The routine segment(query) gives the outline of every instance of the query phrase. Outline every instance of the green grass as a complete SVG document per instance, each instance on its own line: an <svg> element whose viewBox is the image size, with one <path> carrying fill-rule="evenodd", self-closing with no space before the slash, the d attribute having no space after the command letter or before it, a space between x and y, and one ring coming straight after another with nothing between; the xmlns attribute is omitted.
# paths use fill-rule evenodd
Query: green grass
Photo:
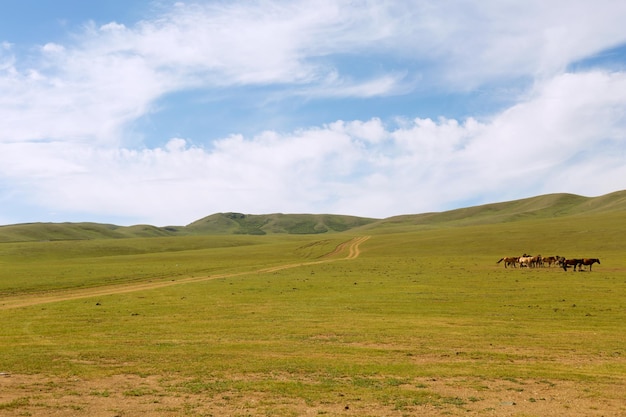
<svg viewBox="0 0 626 417"><path fill-rule="evenodd" d="M361 246L361 255L356 259L314 264L265 273L256 272L269 266L316 261L354 234L179 237L61 242L3 243L0 248L0 372L95 378L117 374L158 375L172 393L270 393L278 398L300 398L313 404L337 401L337 393L403 410L419 404L460 407L474 400L438 394L415 382L424 377L624 383L626 318L625 212L618 211L459 227L441 226L430 229L395 224L367 230L373 236ZM143 291L8 309L1 309L3 297L132 282L250 271L246 274ZM565 272L557 268L511 270L495 263L501 256L525 253L598 257L603 262L591 272ZM148 395L151 391L142 388L125 390L125 396ZM2 408L18 407L8 402Z"/></svg>
<svg viewBox="0 0 626 417"><path fill-rule="evenodd" d="M184 237L172 237L39 242L0 243L0 295L31 293L61 289L81 288L150 280L162 280L234 272L305 260L313 260L331 250L342 240L338 237L313 241L309 238L300 238L296 236L281 236L271 239L249 236L188 236Z"/></svg>

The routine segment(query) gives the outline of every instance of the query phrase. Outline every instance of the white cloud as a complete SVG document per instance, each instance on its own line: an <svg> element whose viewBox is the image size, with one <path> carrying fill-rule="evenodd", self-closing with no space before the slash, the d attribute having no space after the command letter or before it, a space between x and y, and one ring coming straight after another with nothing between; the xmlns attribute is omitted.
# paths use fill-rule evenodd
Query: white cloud
<svg viewBox="0 0 626 417"><path fill-rule="evenodd" d="M361 139L368 143L379 143L387 139L389 135L380 119L376 118L371 120L363 122L364 121L349 121L351 122L338 121L330 124L329 126L331 130L346 134L357 140Z"/></svg>
<svg viewBox="0 0 626 417"><path fill-rule="evenodd" d="M10 52L12 48L11 44L5 41L5 42L0 43L0 76L2 76L2 71L10 72L10 71L14 70L15 58Z"/></svg>
<svg viewBox="0 0 626 417"><path fill-rule="evenodd" d="M47 43L42 47L42 51L46 53L57 53L64 52L65 50L64 46L56 43Z"/></svg>
<svg viewBox="0 0 626 417"><path fill-rule="evenodd" d="M553 2L533 1L518 5L499 2L462 3L453 8L449 2L344 2L303 0L296 2L211 3L204 5L180 5L155 19L142 21L131 28L114 22L98 27L88 25L75 44L46 43L41 49L43 55L25 60L36 65L27 68L10 53L11 45L4 41L0 58L0 91L5 100L0 100L0 115L10 123L0 134L0 140L60 139L67 138L120 143L126 125L152 109L155 99L184 88L259 84L296 85L291 93L316 97L369 97L409 92L415 85L413 80L420 79L422 85L451 83L451 87L470 88L495 79L542 74L551 76L572 61L626 41L622 23L626 18L626 5L580 2L557 4ZM365 53L384 54L401 62L401 67L356 78L335 67L332 56L357 56ZM414 62L426 63L426 67L414 68Z"/></svg>
<svg viewBox="0 0 626 417"><path fill-rule="evenodd" d="M414 22L408 36L395 39L401 47L436 61L435 69L443 80L453 84L455 88L472 88L486 82L517 77L550 77L562 72L569 63L600 51L626 42L626 32L620 23L626 16L626 4L617 4L609 0L594 2L557 0L549 2L534 0L522 3L495 1L454 2L456 7L452 7L451 2L419 2L424 8L415 8L415 13L407 12L407 18Z"/></svg>
<svg viewBox="0 0 626 417"><path fill-rule="evenodd" d="M233 210L251 212L336 212L378 217L427 211L475 198L488 202L499 199L520 198L540 192L574 192L597 195L626 187L626 170L623 165L626 140L626 75L594 72L585 74L566 74L537 86L531 97L487 122L419 119L385 127L380 120L337 122L322 127L305 129L285 134L266 132L249 139L235 135L218 141L210 148L191 146L185 139L173 138L163 148L139 150L108 150L59 143L4 145L0 158L3 177L31 178L29 189L35 200L44 201L51 209L123 214L142 218L157 224L189 222L212 212ZM28 155L26 164L19 154Z"/></svg>

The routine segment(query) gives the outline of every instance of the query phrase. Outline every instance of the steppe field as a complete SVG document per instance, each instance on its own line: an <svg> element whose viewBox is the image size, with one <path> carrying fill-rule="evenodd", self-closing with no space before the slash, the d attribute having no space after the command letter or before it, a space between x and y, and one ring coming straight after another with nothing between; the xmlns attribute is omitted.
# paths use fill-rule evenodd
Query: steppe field
<svg viewBox="0 0 626 417"><path fill-rule="evenodd" d="M532 214L531 210L505 220L491 219L488 208L430 222L414 216L403 216L328 234L198 235L111 239L0 242L0 416L361 416L626 416L626 210L594 210L562 215ZM506 268L496 260L522 253L599 258L602 263L580 272L555 268Z"/></svg>

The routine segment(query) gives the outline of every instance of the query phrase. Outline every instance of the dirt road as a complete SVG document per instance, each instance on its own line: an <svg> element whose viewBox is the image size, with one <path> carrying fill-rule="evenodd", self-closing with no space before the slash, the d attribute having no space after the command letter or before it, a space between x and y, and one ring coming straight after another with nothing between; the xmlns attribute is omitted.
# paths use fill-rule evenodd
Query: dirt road
<svg viewBox="0 0 626 417"><path fill-rule="evenodd" d="M280 265L268 268L234 273L221 274L199 277L192 277L166 281L147 282L82 289L73 289L53 292L41 295L25 295L0 299L0 310L3 310L64 301L141 291L160 288L189 283L193 283L216 279L263 273L269 273L304 266L338 261L356 259L360 254L360 245L371 237L364 236L354 238L340 244L333 250L316 261ZM337 256L344 252L348 252L346 256L342 258Z"/></svg>

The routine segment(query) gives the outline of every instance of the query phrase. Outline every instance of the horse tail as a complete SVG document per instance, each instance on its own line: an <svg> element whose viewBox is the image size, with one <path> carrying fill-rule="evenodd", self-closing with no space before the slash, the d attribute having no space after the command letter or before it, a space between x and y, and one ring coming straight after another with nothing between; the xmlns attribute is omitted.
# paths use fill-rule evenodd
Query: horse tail
<svg viewBox="0 0 626 417"><path fill-rule="evenodd" d="M503 258L502 258L496 262L498 263L498 264L505 259Z"/></svg>

